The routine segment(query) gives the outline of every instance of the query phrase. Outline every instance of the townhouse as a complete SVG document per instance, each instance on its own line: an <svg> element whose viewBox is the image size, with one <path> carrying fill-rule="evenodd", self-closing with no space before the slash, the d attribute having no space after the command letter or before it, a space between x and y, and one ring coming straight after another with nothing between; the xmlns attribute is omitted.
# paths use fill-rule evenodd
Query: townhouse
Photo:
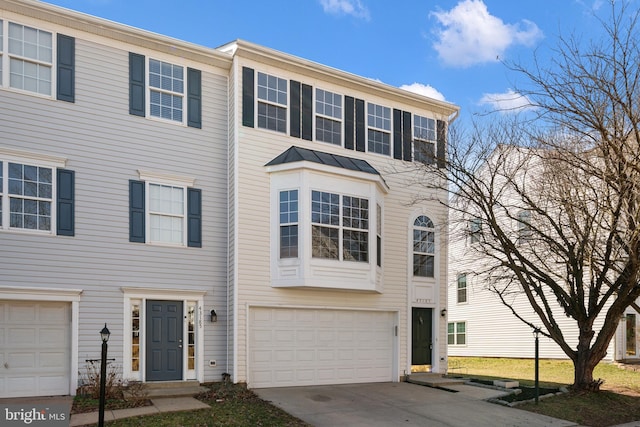
<svg viewBox="0 0 640 427"><path fill-rule="evenodd" d="M414 370L447 371L446 338L447 240L442 230L448 213L435 202L412 203L416 190L409 185L418 173L428 176L430 168L443 167L447 126L457 113L457 107L244 41L236 41L213 50L32 0L0 0L0 97L4 135L0 147L0 397L75 394L87 362L100 356L100 331L106 323L110 331L109 355L125 380L218 382L225 373L251 387L397 381ZM430 194L435 201L447 194Z"/></svg>

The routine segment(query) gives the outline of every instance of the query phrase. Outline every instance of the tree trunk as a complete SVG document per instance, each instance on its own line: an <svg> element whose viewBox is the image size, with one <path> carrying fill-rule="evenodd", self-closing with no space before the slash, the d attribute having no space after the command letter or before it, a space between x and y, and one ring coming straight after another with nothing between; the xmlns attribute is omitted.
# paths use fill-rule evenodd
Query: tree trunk
<svg viewBox="0 0 640 427"><path fill-rule="evenodd" d="M573 359L574 367L574 383L571 388L575 391L598 391L603 381L599 379L594 381L593 374L594 369L603 357L599 351L595 351L591 347L591 340L595 332L580 330L579 343Z"/></svg>

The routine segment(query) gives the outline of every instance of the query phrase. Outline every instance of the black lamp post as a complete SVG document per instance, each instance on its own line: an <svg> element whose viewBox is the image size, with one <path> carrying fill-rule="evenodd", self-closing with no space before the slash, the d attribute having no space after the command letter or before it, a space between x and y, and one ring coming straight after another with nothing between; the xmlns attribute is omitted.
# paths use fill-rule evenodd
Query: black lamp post
<svg viewBox="0 0 640 427"><path fill-rule="evenodd" d="M98 423L99 427L104 427L104 418L106 386L107 345L110 336L110 332L105 322L104 328L100 331L100 335L102 340L101 365L100 384L99 416L99 420Z"/></svg>
<svg viewBox="0 0 640 427"><path fill-rule="evenodd" d="M534 328L533 332L535 336L535 404L538 404L539 400L539 335L541 331L540 328Z"/></svg>

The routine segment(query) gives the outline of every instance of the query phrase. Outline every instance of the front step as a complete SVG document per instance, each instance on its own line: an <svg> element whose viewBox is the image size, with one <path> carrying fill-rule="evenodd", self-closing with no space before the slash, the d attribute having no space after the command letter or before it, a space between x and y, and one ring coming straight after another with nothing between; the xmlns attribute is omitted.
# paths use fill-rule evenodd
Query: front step
<svg viewBox="0 0 640 427"><path fill-rule="evenodd" d="M148 398L169 397L175 397L194 396L209 389L200 385L198 381L193 380L191 381L173 381L151 382L144 383L146 393Z"/></svg>
<svg viewBox="0 0 640 427"><path fill-rule="evenodd" d="M447 386L465 384L465 379L460 379L444 378L441 374L433 373L413 373L407 377L406 381L410 383L432 387L441 388L446 388Z"/></svg>

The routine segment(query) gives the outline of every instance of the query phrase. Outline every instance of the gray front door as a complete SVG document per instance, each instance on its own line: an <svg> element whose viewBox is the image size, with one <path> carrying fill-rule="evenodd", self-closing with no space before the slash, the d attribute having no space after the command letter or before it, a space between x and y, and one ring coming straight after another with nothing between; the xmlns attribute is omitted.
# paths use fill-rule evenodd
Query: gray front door
<svg viewBox="0 0 640 427"><path fill-rule="evenodd" d="M148 300L146 304L146 381L161 381L182 380L183 364L183 301L168 301Z"/></svg>
<svg viewBox="0 0 640 427"><path fill-rule="evenodd" d="M432 365L432 308L412 308L412 365Z"/></svg>

